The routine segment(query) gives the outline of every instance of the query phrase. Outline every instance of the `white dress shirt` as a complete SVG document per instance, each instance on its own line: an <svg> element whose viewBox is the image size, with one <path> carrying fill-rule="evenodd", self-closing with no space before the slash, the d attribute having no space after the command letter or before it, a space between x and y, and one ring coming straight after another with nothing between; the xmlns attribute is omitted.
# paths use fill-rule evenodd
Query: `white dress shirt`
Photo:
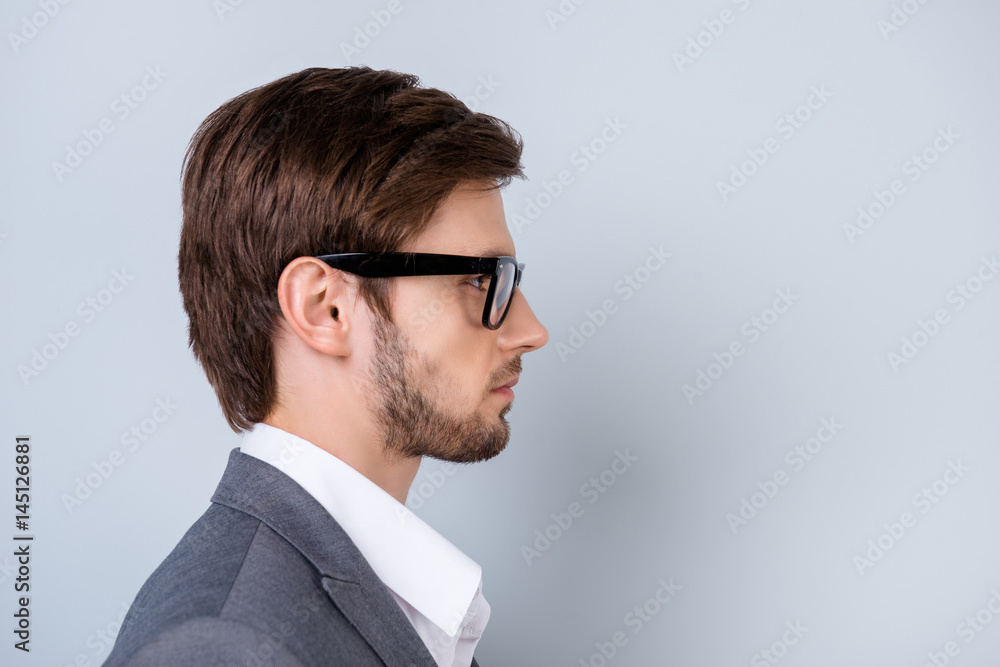
<svg viewBox="0 0 1000 667"><path fill-rule="evenodd" d="M482 594L481 567L387 492L345 462L306 440L270 425L259 423L243 435L240 451L270 464L287 474L321 504L344 530L391 593L440 667L469 667L477 644L490 615L490 607Z"/></svg>

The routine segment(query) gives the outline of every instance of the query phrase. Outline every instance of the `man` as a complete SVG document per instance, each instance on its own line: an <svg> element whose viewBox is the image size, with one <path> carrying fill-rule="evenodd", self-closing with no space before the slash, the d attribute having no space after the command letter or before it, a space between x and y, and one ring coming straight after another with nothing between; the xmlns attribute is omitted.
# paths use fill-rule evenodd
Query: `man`
<svg viewBox="0 0 1000 667"><path fill-rule="evenodd" d="M543 346L549 337L518 289L521 274L498 190L521 173L521 139L504 121L471 111L451 94L419 87L415 76L364 68L308 69L240 95L210 114L194 136L185 159L179 277L193 352L209 377L231 428L244 434L205 513L140 589L105 665L421 665L476 665L473 652L489 617L479 566L403 506L423 455L454 462L483 461L500 453L510 438L507 420L523 354Z"/></svg>

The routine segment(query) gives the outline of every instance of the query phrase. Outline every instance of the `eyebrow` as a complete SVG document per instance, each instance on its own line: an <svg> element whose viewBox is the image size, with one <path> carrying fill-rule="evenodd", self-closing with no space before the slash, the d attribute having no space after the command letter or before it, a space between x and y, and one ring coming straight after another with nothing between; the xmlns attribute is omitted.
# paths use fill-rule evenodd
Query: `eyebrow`
<svg viewBox="0 0 1000 667"><path fill-rule="evenodd" d="M514 252L512 252L505 248L491 248L477 253L475 256L484 257L515 256Z"/></svg>

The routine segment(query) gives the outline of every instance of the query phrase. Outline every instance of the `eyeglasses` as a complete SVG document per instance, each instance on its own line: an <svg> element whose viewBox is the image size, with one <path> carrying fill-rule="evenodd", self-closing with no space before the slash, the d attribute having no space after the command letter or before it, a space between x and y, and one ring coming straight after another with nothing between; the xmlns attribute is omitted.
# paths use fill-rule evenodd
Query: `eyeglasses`
<svg viewBox="0 0 1000 667"><path fill-rule="evenodd" d="M483 326L491 330L497 330L504 321L510 306L514 290L519 285L525 264L517 262L515 258L510 256L492 257L475 257L443 254L389 252L385 253L345 253L315 256L332 267L364 277L389 277L443 275L483 275L490 278L482 319Z"/></svg>

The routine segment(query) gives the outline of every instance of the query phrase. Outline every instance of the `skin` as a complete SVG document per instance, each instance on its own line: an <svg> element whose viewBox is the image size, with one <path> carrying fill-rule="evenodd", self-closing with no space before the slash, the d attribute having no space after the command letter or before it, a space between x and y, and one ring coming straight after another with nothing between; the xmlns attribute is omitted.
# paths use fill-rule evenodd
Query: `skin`
<svg viewBox="0 0 1000 667"><path fill-rule="evenodd" d="M486 294L477 276L420 276L391 278L391 322L382 321L356 292L357 278L312 257L300 257L287 264L278 282L278 296L282 314L275 340L278 401L265 423L302 437L348 463L403 504L424 455L455 461L482 461L501 452L510 436L505 416L512 405L509 395L491 390L514 379L521 367L521 355L544 346L548 332L535 316L518 286L503 326L493 332L480 323ZM486 256L517 255L506 223L501 196L497 189L483 190L483 184L461 184L438 208L428 228L400 251Z"/></svg>

